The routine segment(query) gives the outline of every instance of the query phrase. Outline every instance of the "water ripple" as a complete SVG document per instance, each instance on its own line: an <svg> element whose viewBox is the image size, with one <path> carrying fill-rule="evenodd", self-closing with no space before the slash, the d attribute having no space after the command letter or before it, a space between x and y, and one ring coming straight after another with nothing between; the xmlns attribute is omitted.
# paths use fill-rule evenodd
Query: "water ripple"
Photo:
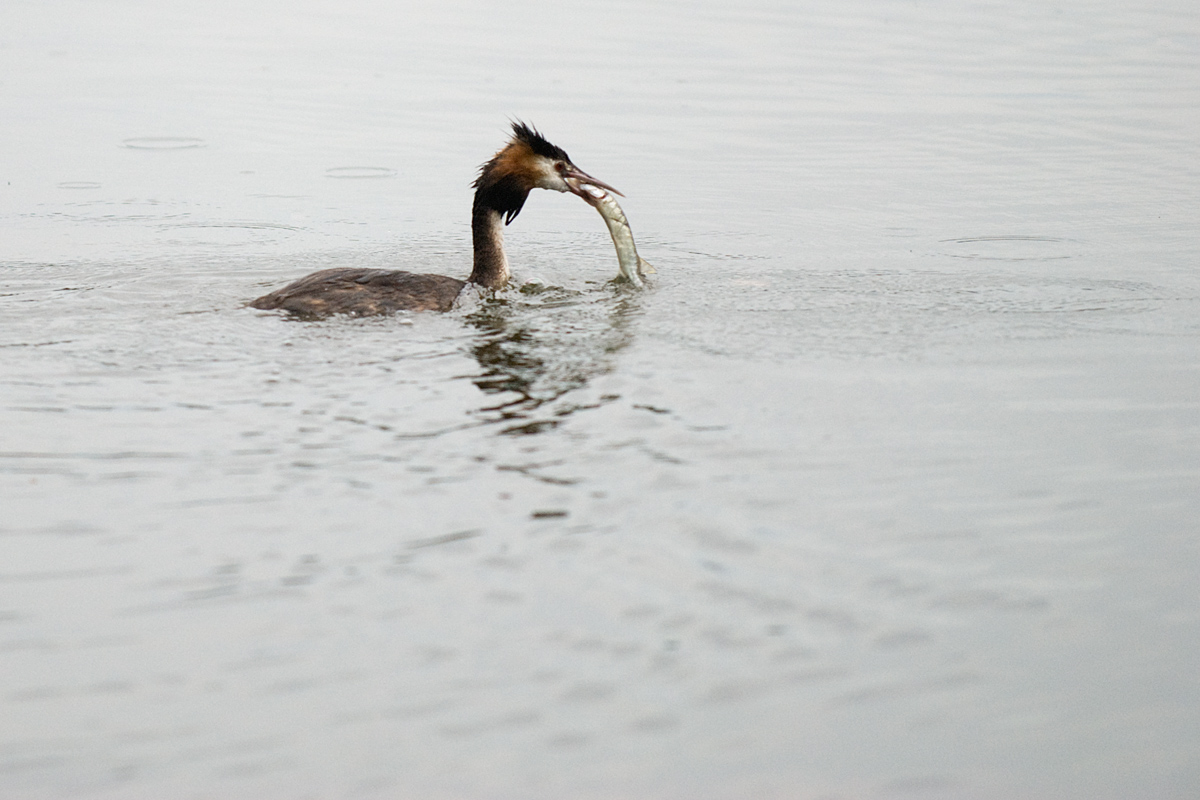
<svg viewBox="0 0 1200 800"><path fill-rule="evenodd" d="M369 179L389 178L397 176L397 170L391 168L371 166L348 166L326 169L326 177L340 179Z"/></svg>
<svg viewBox="0 0 1200 800"><path fill-rule="evenodd" d="M1007 235L1003 236L979 236L942 240L941 244L952 245L940 254L955 258L991 261L1046 261L1067 259L1078 256L1082 249L1081 242L1069 238L1025 235Z"/></svg>
<svg viewBox="0 0 1200 800"><path fill-rule="evenodd" d="M154 136L152 137L136 137L124 139L120 146L130 149L143 150L176 150L202 148L206 146L205 140L194 137Z"/></svg>

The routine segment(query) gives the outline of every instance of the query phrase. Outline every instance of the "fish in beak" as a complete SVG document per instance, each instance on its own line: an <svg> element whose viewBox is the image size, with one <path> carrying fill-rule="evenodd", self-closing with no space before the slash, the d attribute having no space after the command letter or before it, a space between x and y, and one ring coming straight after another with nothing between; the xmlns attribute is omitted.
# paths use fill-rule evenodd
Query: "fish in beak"
<svg viewBox="0 0 1200 800"><path fill-rule="evenodd" d="M614 187L587 174L572 164L568 164L560 173L571 192L581 197L590 204L594 205L598 195L602 195L604 190L623 197L622 193ZM598 193L586 190L590 186L603 190Z"/></svg>

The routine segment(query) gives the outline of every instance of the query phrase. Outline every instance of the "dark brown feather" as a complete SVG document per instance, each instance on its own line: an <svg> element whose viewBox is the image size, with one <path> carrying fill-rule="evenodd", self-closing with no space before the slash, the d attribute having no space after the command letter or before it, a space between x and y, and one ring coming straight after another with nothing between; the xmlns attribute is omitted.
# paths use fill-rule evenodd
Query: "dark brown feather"
<svg viewBox="0 0 1200 800"><path fill-rule="evenodd" d="M449 311L466 281L439 275L373 269L337 268L313 273L249 303L250 307L266 310L281 309L300 316L322 317L334 314L365 316L388 314L403 310L418 311Z"/></svg>

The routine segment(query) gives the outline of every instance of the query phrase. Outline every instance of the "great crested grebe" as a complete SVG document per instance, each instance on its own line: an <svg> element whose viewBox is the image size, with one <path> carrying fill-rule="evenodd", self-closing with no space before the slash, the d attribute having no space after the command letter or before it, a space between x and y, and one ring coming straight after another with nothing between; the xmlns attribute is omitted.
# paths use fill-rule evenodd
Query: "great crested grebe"
<svg viewBox="0 0 1200 800"><path fill-rule="evenodd" d="M565 151L549 142L531 126L514 121L510 142L482 167L473 185L475 190L472 212L473 270L466 281L441 275L363 268L337 268L318 271L248 303L255 309L281 309L304 316L323 316L332 314L375 315L404 310L449 310L468 282L490 290L504 287L511 275L503 247L503 227L517 217L531 189L538 188L573 193L594 204L595 200L584 188L590 186L620 194L612 187L592 177L575 166Z"/></svg>

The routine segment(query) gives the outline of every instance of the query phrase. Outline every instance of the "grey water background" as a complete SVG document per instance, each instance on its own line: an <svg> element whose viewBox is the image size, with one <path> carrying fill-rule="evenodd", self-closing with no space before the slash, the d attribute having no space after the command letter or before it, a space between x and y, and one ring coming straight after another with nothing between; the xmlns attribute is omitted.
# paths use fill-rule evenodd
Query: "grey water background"
<svg viewBox="0 0 1200 800"><path fill-rule="evenodd" d="M459 3L6 0L0 8L0 790L3 798L1188 798L1200 796L1200 276L1200 12L1192 2ZM607 285L617 265L601 219L575 197L536 192L508 231L510 257L526 289L439 315L297 323L242 303L317 268L362 265L467 275L470 186L476 168L503 142L508 118L532 121L588 171L616 185L656 282L641 295Z"/></svg>

